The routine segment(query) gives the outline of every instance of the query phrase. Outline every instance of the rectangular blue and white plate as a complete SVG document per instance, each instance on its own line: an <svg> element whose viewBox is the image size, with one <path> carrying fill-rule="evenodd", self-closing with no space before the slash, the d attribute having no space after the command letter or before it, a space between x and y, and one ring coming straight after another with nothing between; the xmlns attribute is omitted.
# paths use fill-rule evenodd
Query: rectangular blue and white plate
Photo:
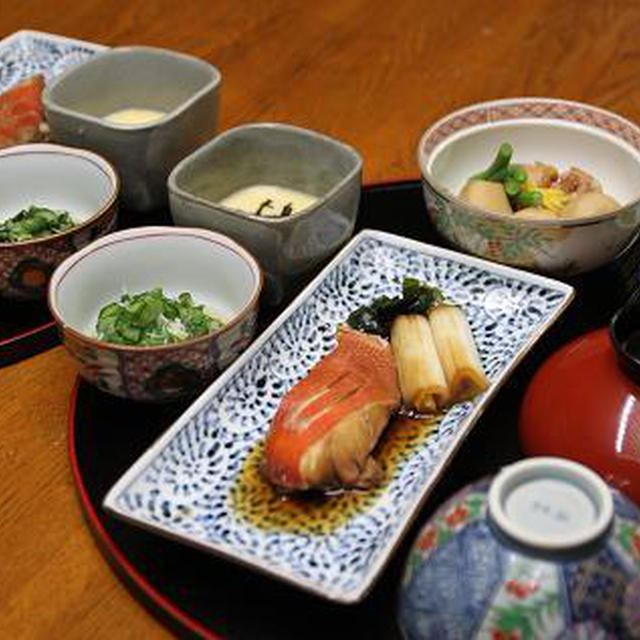
<svg viewBox="0 0 640 640"><path fill-rule="evenodd" d="M517 364L567 306L574 294L571 286L543 277L382 232L364 231L357 235L226 372L220 376L127 472L106 495L104 507L121 518L174 539L220 555L289 582L321 596L344 603L355 603L367 593L438 479L487 404ZM381 446L387 477L381 487L367 492L347 492L318 501L282 499L259 479L260 447L281 398L321 357L333 348L336 327L352 310L378 296L399 294L404 276L414 276L433 283L464 308L491 384L489 389L471 402L458 404L445 413L430 434L399 430Z"/></svg>
<svg viewBox="0 0 640 640"><path fill-rule="evenodd" d="M46 82L51 80L59 75L69 67L84 61L99 52L108 48L105 46L52 34L28 30L22 30L0 40L0 92L25 79L37 73L43 73Z"/></svg>

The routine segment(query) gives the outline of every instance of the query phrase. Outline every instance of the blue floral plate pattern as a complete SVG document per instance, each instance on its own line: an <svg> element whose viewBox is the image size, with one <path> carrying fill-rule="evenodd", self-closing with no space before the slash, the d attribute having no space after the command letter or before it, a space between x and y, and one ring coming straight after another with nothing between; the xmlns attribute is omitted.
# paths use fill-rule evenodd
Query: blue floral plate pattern
<svg viewBox="0 0 640 640"><path fill-rule="evenodd" d="M37 73L42 73L47 81L56 77L69 67L82 61L107 48L101 45L36 31L23 30L15 33L0 41L0 93L20 81Z"/></svg>
<svg viewBox="0 0 640 640"><path fill-rule="evenodd" d="M220 376L110 490L103 503L107 510L132 523L236 561L335 601L349 603L361 600L373 584L429 492L487 404L521 358L568 305L574 293L571 286L536 275L381 232L364 231L357 235L253 344L224 374ZM276 518L266 527L237 510L234 498L242 488L244 468L264 437L281 398L319 359L333 348L336 327L357 307L382 294L397 295L404 276L414 276L433 283L464 308L491 385L485 393L446 412L428 438L399 458L383 486L346 517L331 513L324 520L334 521L334 526L291 527ZM276 502L269 505L272 512L290 509L292 505Z"/></svg>

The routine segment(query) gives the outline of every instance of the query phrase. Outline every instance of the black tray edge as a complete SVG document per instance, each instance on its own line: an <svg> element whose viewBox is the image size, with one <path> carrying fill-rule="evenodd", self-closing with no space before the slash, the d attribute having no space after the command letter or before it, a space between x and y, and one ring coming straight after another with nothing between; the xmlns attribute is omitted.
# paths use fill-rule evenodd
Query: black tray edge
<svg viewBox="0 0 640 640"><path fill-rule="evenodd" d="M11 335L0 342L0 368L16 363L45 351L56 346L60 343L60 338L54 321L50 321L19 333Z"/></svg>
<svg viewBox="0 0 640 640"><path fill-rule="evenodd" d="M91 502L80 470L75 443L75 421L77 397L81 379L77 376L70 396L68 418L68 457L75 487L82 511L97 546L116 575L152 615L182 637L209 640L222 640L222 636L217 635L184 612L172 602L155 589L136 569L103 526Z"/></svg>

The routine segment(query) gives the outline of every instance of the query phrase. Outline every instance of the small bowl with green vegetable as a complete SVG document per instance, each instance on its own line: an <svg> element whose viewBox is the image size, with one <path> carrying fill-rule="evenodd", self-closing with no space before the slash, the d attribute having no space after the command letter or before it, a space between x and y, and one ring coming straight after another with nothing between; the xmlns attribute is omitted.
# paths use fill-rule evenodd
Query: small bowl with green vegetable
<svg viewBox="0 0 640 640"><path fill-rule="evenodd" d="M44 298L49 277L58 264L74 252L115 228L120 180L111 164L97 154L83 150L40 143L16 146L0 151L0 295L5 298L35 300Z"/></svg>
<svg viewBox="0 0 640 640"><path fill-rule="evenodd" d="M432 223L444 237L459 248L488 259L559 276L569 276L594 269L611 260L632 241L640 223L640 127L618 115L586 104L547 98L516 98L476 104L457 111L438 121L425 132L418 146L418 156L427 210Z"/></svg>
<svg viewBox="0 0 640 640"><path fill-rule="evenodd" d="M249 252L226 236L208 230L167 227L140 227L111 234L69 257L54 272L49 285L48 303L67 349L76 360L84 378L105 392L134 400L149 401L168 401L198 392L239 355L253 337L263 278L259 265Z"/></svg>

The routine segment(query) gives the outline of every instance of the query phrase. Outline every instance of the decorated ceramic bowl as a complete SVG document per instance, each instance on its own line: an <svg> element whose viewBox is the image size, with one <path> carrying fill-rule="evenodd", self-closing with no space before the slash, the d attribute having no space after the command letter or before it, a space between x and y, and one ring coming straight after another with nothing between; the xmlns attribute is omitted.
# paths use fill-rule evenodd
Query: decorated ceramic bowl
<svg viewBox="0 0 640 640"><path fill-rule="evenodd" d="M113 162L122 177L124 206L141 213L167 204L166 178L175 164L214 134L217 127L221 75L215 67L203 60L173 51L151 47L136 46L115 48L98 54L85 62L70 69L44 89L43 103L52 138L63 143L95 150Z"/></svg>
<svg viewBox="0 0 640 640"><path fill-rule="evenodd" d="M640 221L640 128L616 114L585 104L546 98L518 98L476 104L457 111L438 121L425 132L419 143L417 154L422 176L423 189L429 218L441 235L461 249L489 259L560 276L567 276L591 270L613 259L632 239ZM510 142L514 149L514 159L523 163L539 161L553 164L563 169L578 166L598 178L606 192L623 205L617 210L588 218L558 219L524 219L480 209L465 202L457 195L469 177L488 165L502 142Z"/></svg>
<svg viewBox="0 0 640 640"><path fill-rule="evenodd" d="M255 331L257 310L263 279L259 265L246 250L226 236L205 230L164 227L141 227L115 233L97 241L64 261L55 271L49 284L48 303L66 348L78 363L80 375L105 392L135 400L166 401L198 392L241 353L251 340ZM222 328L186 340L155 346L142 346L112 343L97 338L96 325L99 311L108 303L118 301L125 292L131 295L159 288L173 299L183 292L189 292L197 305L201 304L224 323Z"/></svg>
<svg viewBox="0 0 640 640"><path fill-rule="evenodd" d="M0 296L13 299L40 299L45 297L47 284L52 273L59 263L79 249L115 228L119 187L119 179L114 169L105 159L91 152L49 144L38 143L16 146L0 151L0 224L33 206L68 212L75 225L57 233L13 241L0 242Z"/></svg>
<svg viewBox="0 0 640 640"><path fill-rule="evenodd" d="M405 638L412 640L439 638L466 640L584 639L637 638L640 633L640 510L585 466L559 458L533 458L505 467L494 479L475 483L457 493L437 511L419 534L410 553L400 591L398 619Z"/></svg>
<svg viewBox="0 0 640 640"><path fill-rule="evenodd" d="M276 123L258 123L241 126L224 132L186 158L175 167L168 180L171 214L176 225L204 227L227 234L248 248L260 261L266 272L266 297L274 304L280 302L286 289L336 251L352 234L357 216L361 185L362 159L355 149L330 137L302 128ZM249 210L241 209L238 197L243 194L254 204ZM263 193L254 200L250 191L257 188Z"/></svg>
<svg viewBox="0 0 640 640"><path fill-rule="evenodd" d="M640 387L631 375L639 369L637 359L629 356L626 351L631 326L625 325L626 313L637 305L637 299L616 316L620 320L612 323L612 331L602 328L582 335L564 345L548 358L533 376L522 401L519 417L519 436L522 450L529 455L562 456L588 465L640 505L640 443L637 426L640 422Z"/></svg>

